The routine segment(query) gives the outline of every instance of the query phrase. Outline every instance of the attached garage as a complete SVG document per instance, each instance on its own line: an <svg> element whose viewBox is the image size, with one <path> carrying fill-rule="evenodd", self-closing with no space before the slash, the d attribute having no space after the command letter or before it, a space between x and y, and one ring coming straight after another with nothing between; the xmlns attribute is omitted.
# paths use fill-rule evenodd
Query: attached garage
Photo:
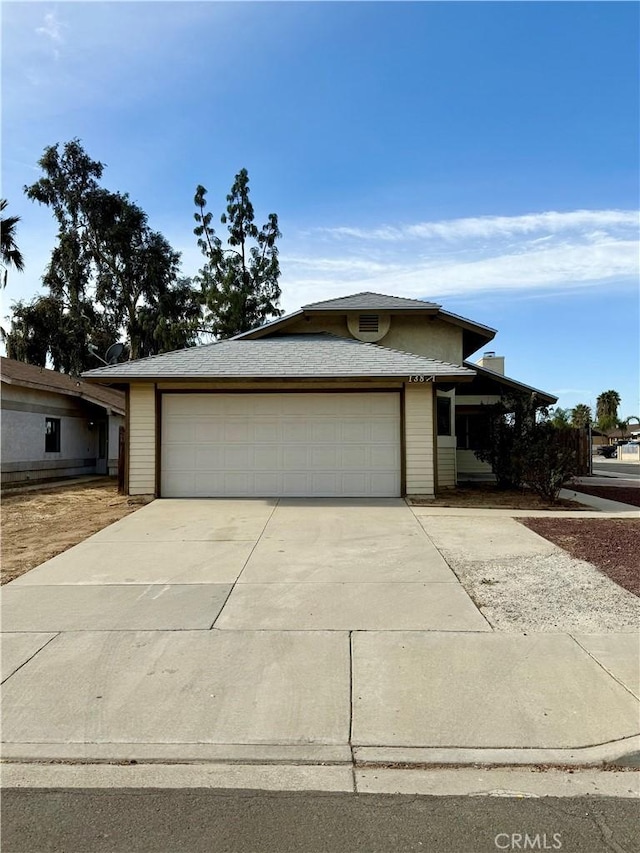
<svg viewBox="0 0 640 853"><path fill-rule="evenodd" d="M459 365L334 334L312 332L251 339L231 339L89 371L88 379L122 387L127 393L126 459L125 488L129 494L166 497L333 497L376 498L434 494L437 477L435 389L473 379L474 371Z"/></svg>
<svg viewBox="0 0 640 853"><path fill-rule="evenodd" d="M335 497L391 497L401 495L401 429L399 392L348 392L288 393L163 393L161 397L161 496L166 497L241 497L248 496Z"/></svg>

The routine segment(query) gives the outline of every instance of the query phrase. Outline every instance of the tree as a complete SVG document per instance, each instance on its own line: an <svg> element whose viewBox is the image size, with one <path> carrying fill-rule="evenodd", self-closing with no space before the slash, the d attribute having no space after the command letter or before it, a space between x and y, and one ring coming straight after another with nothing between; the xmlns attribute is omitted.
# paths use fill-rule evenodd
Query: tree
<svg viewBox="0 0 640 853"><path fill-rule="evenodd" d="M616 422L613 428L619 430L621 439L625 437L628 431L629 419L620 419L616 418Z"/></svg>
<svg viewBox="0 0 640 853"><path fill-rule="evenodd" d="M587 429L592 422L592 415L590 407L583 403L578 403L571 411L571 424L574 428Z"/></svg>
<svg viewBox="0 0 640 853"><path fill-rule="evenodd" d="M557 427L564 427L569 426L571 413L569 409L563 408L557 406L550 411L551 421L552 424Z"/></svg>
<svg viewBox="0 0 640 853"><path fill-rule="evenodd" d="M3 268L2 279L2 288L6 287L7 280L8 268L12 267L21 272L24 270L24 260L22 254L17 245L16 238L16 231L17 225L20 221L20 216L6 217L2 216L0 219L0 229L1 263ZM0 199L0 211L4 211L8 203L6 199Z"/></svg>
<svg viewBox="0 0 640 853"><path fill-rule="evenodd" d="M236 176L230 192L227 196L227 209L219 221L228 228L227 249L211 225L212 214L206 211L206 188L201 185L197 187L194 201L197 211L194 216L197 225L194 229L198 245L207 261L200 271L198 278L208 312L206 319L207 328L218 338L228 338L262 324L270 318L281 316L283 312L278 307L281 292L278 282L280 273L276 241L282 236L278 228L278 219L275 213L269 214L266 224L259 230L254 223L254 210L249 197L249 177L246 169L242 169Z"/></svg>
<svg viewBox="0 0 640 853"><path fill-rule="evenodd" d="M118 339L118 331L105 314L98 311L94 303L83 301L77 304L75 313L65 310L63 302L54 295L37 297L29 303L21 301L14 304L11 328L5 337L7 354L10 358L44 367L50 362L55 370L75 375L97 366L97 361L89 349L90 343L104 353L109 345Z"/></svg>
<svg viewBox="0 0 640 853"><path fill-rule="evenodd" d="M169 340L176 349L194 343L193 316L201 311L201 296L186 278L178 282L180 254L174 251L163 236L149 227L146 213L125 194L108 191L100 185L105 165L90 158L75 138L61 148L57 145L46 148L39 162L44 176L24 190L29 198L50 208L58 224L57 242L42 281L56 305L49 301L17 306L16 327L12 329L14 351L26 354L34 351L29 343L37 329L46 334L48 356L63 369L75 372L97 364L87 350L90 343L103 352L104 347L98 341L107 329L115 341L124 331L130 358L162 351L162 342ZM70 331L61 338L59 334L60 327ZM161 335L154 331L160 326L165 330ZM150 328L150 314L155 318ZM175 288L176 298L170 298Z"/></svg>
<svg viewBox="0 0 640 853"><path fill-rule="evenodd" d="M193 289L189 278L178 279L175 286L164 291L153 301L139 308L136 315L136 338L139 342L139 357L144 357L159 352L165 352L195 345L201 323L201 304L193 298Z"/></svg>
<svg viewBox="0 0 640 853"><path fill-rule="evenodd" d="M614 390L609 390L602 393L597 397L596 406L596 418L598 427L601 431L606 432L616 427L618 420L618 410L621 400L619 393Z"/></svg>

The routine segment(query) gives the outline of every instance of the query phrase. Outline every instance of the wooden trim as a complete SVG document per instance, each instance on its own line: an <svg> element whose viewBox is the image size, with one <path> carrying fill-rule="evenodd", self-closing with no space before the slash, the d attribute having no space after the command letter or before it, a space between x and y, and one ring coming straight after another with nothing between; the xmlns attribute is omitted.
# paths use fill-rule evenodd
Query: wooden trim
<svg viewBox="0 0 640 853"><path fill-rule="evenodd" d="M295 389L231 389L227 390L223 388L207 389L174 389L158 388L157 393L161 395L168 394L222 394L226 395L237 394L249 395L260 394L315 394L366 393L402 393L402 386L365 388L360 387L352 388L342 388L332 389L328 388L316 389L311 388Z"/></svg>
<svg viewBox="0 0 640 853"><path fill-rule="evenodd" d="M161 461L162 439L162 393L158 389L157 383L154 383L155 409L155 496L161 498Z"/></svg>
<svg viewBox="0 0 640 853"><path fill-rule="evenodd" d="M403 384L400 395L400 439L401 461L400 480L401 492L401 496L405 497L407 493L406 482L406 414L405 384Z"/></svg>
<svg viewBox="0 0 640 853"><path fill-rule="evenodd" d="M437 413L437 394L434 388L432 391L431 399L432 415L432 424L433 456L433 484L434 496L437 496L438 492L438 450Z"/></svg>
<svg viewBox="0 0 640 853"><path fill-rule="evenodd" d="M129 473L131 453L130 452L130 409L131 405L130 386L129 384L125 389L125 443L124 448L125 452L124 467L124 494L129 495Z"/></svg>

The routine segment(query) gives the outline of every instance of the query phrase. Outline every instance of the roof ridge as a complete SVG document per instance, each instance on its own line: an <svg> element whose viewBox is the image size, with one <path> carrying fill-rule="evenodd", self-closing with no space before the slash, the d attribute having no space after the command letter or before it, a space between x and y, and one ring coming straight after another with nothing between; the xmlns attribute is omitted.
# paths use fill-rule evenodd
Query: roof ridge
<svg viewBox="0 0 640 853"><path fill-rule="evenodd" d="M361 297L373 297L397 301L414 303L434 307L432 306L442 307L438 304L429 300L412 297L407 297L390 294L379 293L374 291L361 291L361 292L344 295L314 302L303 305L302 310L306 309L315 308L326 304L342 302L346 300L352 300Z"/></svg>

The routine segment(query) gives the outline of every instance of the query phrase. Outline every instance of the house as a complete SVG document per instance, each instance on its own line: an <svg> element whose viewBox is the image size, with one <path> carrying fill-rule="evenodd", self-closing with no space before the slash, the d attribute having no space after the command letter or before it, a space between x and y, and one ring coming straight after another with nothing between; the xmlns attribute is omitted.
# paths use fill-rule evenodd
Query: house
<svg viewBox="0 0 640 853"><path fill-rule="evenodd" d="M127 396L127 488L130 494L152 494L167 497L220 496L368 496L433 495L438 488L454 486L460 477L478 474L473 448L474 429L481 403L496 400L509 389L534 390L503 375L498 359L478 365L466 360L495 337L495 330L449 312L433 302L368 293L314 303L232 339L93 370L83 375L87 381L125 389ZM542 405L555 402L556 397L537 391Z"/></svg>
<svg viewBox="0 0 640 853"><path fill-rule="evenodd" d="M116 475L118 462L118 429L124 424L125 396L122 391L85 382L66 374L2 357L0 361L0 376L2 387L1 449L1 477L3 485L16 485L90 474Z"/></svg>

